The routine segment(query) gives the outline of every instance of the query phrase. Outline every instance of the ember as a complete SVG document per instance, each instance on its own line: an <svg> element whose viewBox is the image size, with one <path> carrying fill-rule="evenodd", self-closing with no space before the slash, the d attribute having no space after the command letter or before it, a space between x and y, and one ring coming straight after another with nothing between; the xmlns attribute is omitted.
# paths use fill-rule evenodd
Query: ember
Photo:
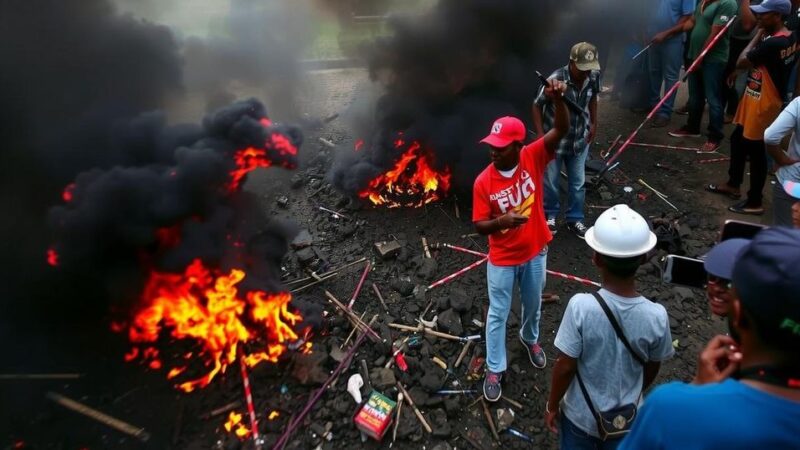
<svg viewBox="0 0 800 450"><path fill-rule="evenodd" d="M367 188L359 193L359 197L369 199L374 205L385 205L391 208L398 207L419 207L437 200L445 196L450 189L450 171L447 166L441 171L434 170L432 153L423 148L418 142L414 140L395 164L393 168L370 181ZM395 143L396 149L405 146L405 141L399 137Z"/></svg>
<svg viewBox="0 0 800 450"><path fill-rule="evenodd" d="M242 422L242 414L239 414L233 411L231 411L227 420L224 425L226 431L235 433L238 438L243 439L249 436L250 431Z"/></svg>
<svg viewBox="0 0 800 450"><path fill-rule="evenodd" d="M55 249L51 248L47 250L46 258L49 265L55 267L59 265L59 256Z"/></svg>
<svg viewBox="0 0 800 450"><path fill-rule="evenodd" d="M169 329L171 337L177 340L188 339L196 341L201 347L199 354L209 371L201 378L181 383L177 387L186 393L207 386L220 371L224 373L227 367L236 361L242 343L265 343L265 349L248 355L241 349L248 366L252 367L263 361L276 362L287 349L287 343L299 339L293 327L303 320L300 315L289 311L290 293L270 294L260 291L250 292L241 297L236 286L246 277L243 271L234 268L227 274L215 274L204 266L200 260L196 260L181 274L176 274L152 272L142 295L143 305L136 314L128 330L129 339L135 345L125 357L127 362L139 358L154 371L163 367L158 350L148 344L156 343L165 327ZM187 369L185 365L170 368L167 379L176 378Z"/></svg>
<svg viewBox="0 0 800 450"><path fill-rule="evenodd" d="M73 192L75 188L75 183L69 183L64 189L62 193L62 198L64 202L71 202L73 199Z"/></svg>

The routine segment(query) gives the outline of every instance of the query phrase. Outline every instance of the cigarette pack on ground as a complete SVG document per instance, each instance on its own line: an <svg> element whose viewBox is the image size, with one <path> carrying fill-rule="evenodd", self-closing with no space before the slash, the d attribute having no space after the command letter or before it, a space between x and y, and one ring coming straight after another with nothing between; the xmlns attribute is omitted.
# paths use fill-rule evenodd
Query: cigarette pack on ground
<svg viewBox="0 0 800 450"><path fill-rule="evenodd" d="M354 421L357 428L366 435L380 441L388 429L393 419L393 412L396 406L396 402L383 395L376 391L372 391L369 397L355 416Z"/></svg>

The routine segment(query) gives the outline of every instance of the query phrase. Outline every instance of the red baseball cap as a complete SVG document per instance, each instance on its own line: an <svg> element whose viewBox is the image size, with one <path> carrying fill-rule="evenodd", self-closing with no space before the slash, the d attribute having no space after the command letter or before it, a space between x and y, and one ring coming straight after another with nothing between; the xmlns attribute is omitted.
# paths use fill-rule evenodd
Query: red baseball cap
<svg viewBox="0 0 800 450"><path fill-rule="evenodd" d="M522 142L526 136L526 130L522 121L517 118L509 116L505 116L496 120L492 126L490 134L479 142L485 143L495 147L505 147L513 142L518 141Z"/></svg>

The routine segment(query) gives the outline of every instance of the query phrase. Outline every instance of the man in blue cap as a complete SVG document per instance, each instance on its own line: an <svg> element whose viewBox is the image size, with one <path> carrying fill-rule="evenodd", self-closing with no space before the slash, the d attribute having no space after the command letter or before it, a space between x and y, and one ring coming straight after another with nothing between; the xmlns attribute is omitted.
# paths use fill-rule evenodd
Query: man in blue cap
<svg viewBox="0 0 800 450"><path fill-rule="evenodd" d="M647 399L630 433L623 441L620 449L775 449L800 449L797 433L800 416L800 293L800 230L774 227L759 232L752 241L737 254L732 276L732 283L736 296L731 306L729 317L730 336L715 336L699 357L697 373L692 385L676 382L659 387Z"/></svg>

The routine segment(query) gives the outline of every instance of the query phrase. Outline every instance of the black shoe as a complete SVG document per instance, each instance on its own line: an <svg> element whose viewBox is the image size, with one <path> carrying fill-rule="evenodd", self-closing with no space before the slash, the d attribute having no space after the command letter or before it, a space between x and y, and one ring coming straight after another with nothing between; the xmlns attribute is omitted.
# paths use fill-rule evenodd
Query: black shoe
<svg viewBox="0 0 800 450"><path fill-rule="evenodd" d="M567 223L567 228L577 236L581 239L585 239L585 234L588 229L580 220L575 222Z"/></svg>
<svg viewBox="0 0 800 450"><path fill-rule="evenodd" d="M746 199L740 202L733 205L728 208L729 211L740 214L757 215L764 215L764 210L763 206L753 206L748 204L748 200Z"/></svg>
<svg viewBox="0 0 800 450"><path fill-rule="evenodd" d="M487 401L494 402L498 401L502 394L502 388L501 384L502 378L502 373L496 373L487 371L483 385L483 394Z"/></svg>
<svg viewBox="0 0 800 450"><path fill-rule="evenodd" d="M534 344L529 344L524 340L520 334L520 340L527 352L530 360L532 364L535 368L542 369L546 367L546 354L538 343Z"/></svg>

